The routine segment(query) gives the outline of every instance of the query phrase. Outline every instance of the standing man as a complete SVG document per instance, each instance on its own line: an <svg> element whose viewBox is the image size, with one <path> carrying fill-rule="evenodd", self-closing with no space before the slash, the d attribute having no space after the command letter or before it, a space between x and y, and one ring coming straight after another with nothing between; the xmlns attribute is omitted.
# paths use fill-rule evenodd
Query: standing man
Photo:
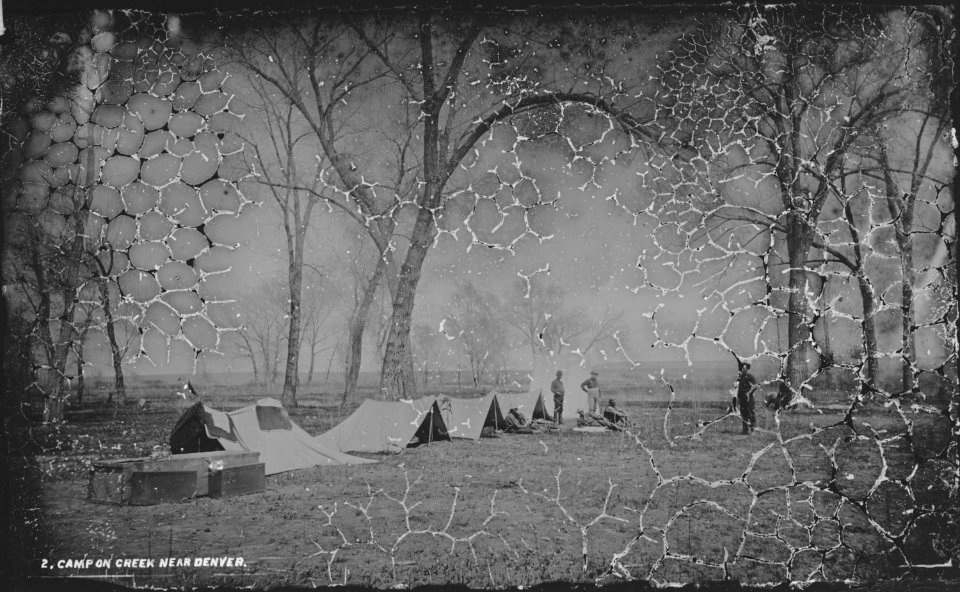
<svg viewBox="0 0 960 592"><path fill-rule="evenodd" d="M562 425L562 417L564 397L565 393L564 386L562 382L562 371L558 370L556 373L556 378L552 381L550 389L553 394L554 410L554 420L557 425Z"/></svg>
<svg viewBox="0 0 960 592"><path fill-rule="evenodd" d="M581 384L581 389L588 395L588 413L600 413L599 401L600 399L600 390L597 371L591 371L590 378L586 380Z"/></svg>
<svg viewBox="0 0 960 592"><path fill-rule="evenodd" d="M747 435L753 431L755 424L755 399L754 394L757 384L755 377L749 373L750 364L746 363L741 363L739 368L737 400L743 425L743 429L742 434Z"/></svg>

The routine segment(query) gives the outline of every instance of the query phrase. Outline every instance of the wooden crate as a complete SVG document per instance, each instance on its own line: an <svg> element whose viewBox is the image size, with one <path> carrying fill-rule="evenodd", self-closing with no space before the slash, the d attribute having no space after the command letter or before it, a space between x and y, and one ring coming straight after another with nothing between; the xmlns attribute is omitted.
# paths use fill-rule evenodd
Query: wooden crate
<svg viewBox="0 0 960 592"><path fill-rule="evenodd" d="M194 497L196 492L196 472L189 471L132 471L129 489L129 498L124 502L130 505L152 505L167 502L176 502Z"/></svg>
<svg viewBox="0 0 960 592"><path fill-rule="evenodd" d="M218 471L211 472L209 479L209 497L214 498L231 497L256 493L261 493L265 491L265 466L262 462L255 465L251 465L231 467Z"/></svg>
<svg viewBox="0 0 960 592"><path fill-rule="evenodd" d="M190 496L183 496L181 476L168 475L159 481L148 481L146 477L137 477L139 483L154 483L160 489L148 499L166 496L162 491L166 482L171 490L170 495L178 495L179 498L205 496L209 491L209 476L212 468L217 469L254 465L259 464L259 452L233 452L219 451L212 452L184 454L158 458L133 458L94 462L91 470L88 491L88 500L96 502L122 504L129 504L134 497L133 484L135 474L154 473L193 473L193 487Z"/></svg>

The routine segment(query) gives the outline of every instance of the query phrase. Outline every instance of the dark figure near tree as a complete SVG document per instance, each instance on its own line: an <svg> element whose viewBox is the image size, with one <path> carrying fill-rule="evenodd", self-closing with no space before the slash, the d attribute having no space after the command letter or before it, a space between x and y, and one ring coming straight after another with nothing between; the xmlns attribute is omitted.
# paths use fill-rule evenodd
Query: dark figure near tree
<svg viewBox="0 0 960 592"><path fill-rule="evenodd" d="M564 398L565 393L564 386L562 382L562 371L557 370L556 377L551 384L551 391L553 395L554 407L554 419L556 424L562 425L562 418Z"/></svg>
<svg viewBox="0 0 960 592"><path fill-rule="evenodd" d="M755 426L756 421L755 416L755 401L754 394L757 384L755 377L749 373L750 364L746 363L741 363L739 369L737 397L737 401L743 425L743 429L742 434L746 435L752 432Z"/></svg>

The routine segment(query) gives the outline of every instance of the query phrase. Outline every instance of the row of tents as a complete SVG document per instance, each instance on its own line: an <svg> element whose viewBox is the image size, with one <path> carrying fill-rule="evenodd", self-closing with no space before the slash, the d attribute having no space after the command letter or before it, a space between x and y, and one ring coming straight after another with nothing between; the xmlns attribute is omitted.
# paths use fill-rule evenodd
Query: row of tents
<svg viewBox="0 0 960 592"><path fill-rule="evenodd" d="M349 416L330 430L314 438L293 422L280 402L270 398L260 400L256 404L229 412L222 412L198 402L183 413L171 432L170 445L172 454L220 451L258 451L267 475L315 466L361 464L375 462L348 453L376 453L399 452L410 446L454 438L478 440L485 427L499 430L505 427L505 414L514 409L529 419L552 420L540 391L527 393L490 393L481 398L463 399L443 396L391 402L367 399Z"/></svg>

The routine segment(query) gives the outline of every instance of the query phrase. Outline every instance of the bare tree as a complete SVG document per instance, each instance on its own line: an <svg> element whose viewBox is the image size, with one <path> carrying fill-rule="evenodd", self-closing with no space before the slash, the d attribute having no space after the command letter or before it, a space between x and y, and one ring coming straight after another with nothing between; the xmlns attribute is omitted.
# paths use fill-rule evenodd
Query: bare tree
<svg viewBox="0 0 960 592"><path fill-rule="evenodd" d="M303 331L301 331L301 344L296 348L302 351L303 341L309 345L309 365L306 384L310 384L313 380L317 359L320 354L327 351L333 350L339 346L340 340L326 346L321 346L339 333L339 327L331 327L331 318L336 310L331 301L335 301L341 299L340 291L329 282L329 276L313 265L308 267L316 272L316 278L304 287L305 298L303 307Z"/></svg>
<svg viewBox="0 0 960 592"><path fill-rule="evenodd" d="M367 325L378 291L381 286L385 269L385 260L377 253L371 254L364 237L360 235L349 239L351 247L347 252L345 266L349 273L349 280L351 284L352 306L347 315L347 330L344 359L345 375L345 383L342 398L343 403L354 397L362 363L364 335L367 331Z"/></svg>
<svg viewBox="0 0 960 592"><path fill-rule="evenodd" d="M72 352L76 366L76 404L79 406L83 404L83 398L86 393L86 386L84 372L84 367L86 363L85 354L85 349L90 331L94 324L91 307L81 304L79 307L76 324L78 333L78 337L72 345Z"/></svg>
<svg viewBox="0 0 960 592"><path fill-rule="evenodd" d="M286 313L287 294L285 285L266 281L238 299L242 306L241 323L235 342L242 356L250 360L257 383L263 385L275 384L279 373L280 360L283 356L288 332Z"/></svg>
<svg viewBox="0 0 960 592"><path fill-rule="evenodd" d="M79 334L75 324L78 302L76 293L84 281L84 260L91 247L85 231L85 217L88 204L86 189L79 185L68 187L64 195L70 197L76 212L70 216L28 216L21 212L16 213L7 220L13 225L14 239L5 245L5 263L9 268L5 275L14 278L10 295L26 304L23 310L29 310L31 319L28 350L35 354L33 360L35 385L45 394L44 422L60 421L63 417L63 405L68 387L66 380L68 357Z"/></svg>
<svg viewBox="0 0 960 592"><path fill-rule="evenodd" d="M449 337L453 337L466 356L470 369L473 386L478 387L492 368L496 368L498 363L502 358L502 353L510 346L499 299L495 294L479 289L471 282L466 282L458 287L445 314L446 322L443 330Z"/></svg>
<svg viewBox="0 0 960 592"><path fill-rule="evenodd" d="M516 282L510 293L506 322L518 332L524 345L529 347L534 377L545 377L560 355L575 348L575 343L590 330L588 319L579 311L566 305L566 293L559 284L537 279L522 279Z"/></svg>
<svg viewBox="0 0 960 592"><path fill-rule="evenodd" d="M122 406L126 404L126 391L123 368L123 361L130 344L128 332L125 339L118 335L114 309L121 295L112 296L112 292L118 292L116 284L110 281L109 275L116 264L116 253L109 248L99 253L91 254L87 260L88 266L93 267L93 279L89 281L96 286L96 301L103 315L103 329L108 339L114 373L114 387L110 395L110 400L116 394L118 405ZM81 288L81 299L83 289Z"/></svg>
<svg viewBox="0 0 960 592"><path fill-rule="evenodd" d="M894 41L888 29L897 26L885 14L853 9L818 8L763 11L743 10L701 26L696 33L684 37L670 57L661 64L658 121L678 143L695 147L699 152L685 172L687 182L683 187L697 193L692 201L721 227L727 222L751 222L779 233L785 246L787 267L786 304L788 346L778 403L788 404L811 374L808 357L811 348L809 286L811 248L826 248L817 224L827 199L840 191L845 156L856 148L861 137L901 109L904 90L903 62L911 59L908 46ZM865 324L872 322L874 304L868 281L857 263L837 248L831 254L861 279ZM871 390L877 373L875 345L867 335L867 369L864 388ZM730 202L731 191L745 196ZM716 197L728 200L718 205Z"/></svg>
<svg viewBox="0 0 960 592"><path fill-rule="evenodd" d="M530 348L534 377L541 378L548 376L553 364L564 354L575 356L583 361L597 357L591 353L608 344L613 351L618 347L616 339L626 340L628 331L623 321L623 312L607 305L598 314L581 306L568 305L566 291L558 284L535 278L527 278L516 282L510 293L505 320L520 335L522 344Z"/></svg>
<svg viewBox="0 0 960 592"><path fill-rule="evenodd" d="M623 311L608 305L603 310L599 318L593 318L588 315L588 326L576 344L578 353L585 361L592 351L601 350L607 345L614 349L623 345L629 339L629 330L623 319ZM602 354L606 358L605 349Z"/></svg>
<svg viewBox="0 0 960 592"><path fill-rule="evenodd" d="M435 328L423 321L414 325L412 332L412 340L415 350L415 359L418 359L422 371L424 388L430 384L431 370L439 375L442 369L439 358L446 349L446 338Z"/></svg>
<svg viewBox="0 0 960 592"><path fill-rule="evenodd" d="M295 107L271 90L270 86L262 81L252 80L251 87L255 98L249 105L251 115L258 118L265 132L266 141L257 138L248 130L240 134L250 149L251 167L256 173L260 185L265 188L279 212L284 232L287 262L286 278L288 293L287 347L282 400L289 405L296 406L299 375L300 346L304 321L302 308L304 257L305 244L315 207L321 200L320 180L323 170L324 159L315 157L317 150L309 145L312 135L305 127Z"/></svg>

